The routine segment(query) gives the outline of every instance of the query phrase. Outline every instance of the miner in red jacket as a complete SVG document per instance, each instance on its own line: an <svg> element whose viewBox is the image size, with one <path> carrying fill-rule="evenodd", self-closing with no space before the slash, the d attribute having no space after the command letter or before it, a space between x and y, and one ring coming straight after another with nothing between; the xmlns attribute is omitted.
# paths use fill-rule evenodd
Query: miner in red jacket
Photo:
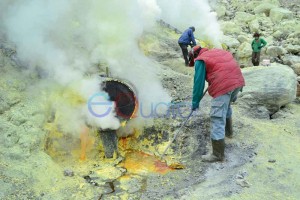
<svg viewBox="0 0 300 200"><path fill-rule="evenodd" d="M193 47L195 68L192 107L192 111L198 109L199 107L200 98L202 97L205 84L205 79L208 83L208 92L213 98L211 104L211 110L210 114L211 122L211 138L213 150L212 154L202 156L202 161L209 162L224 161L225 140L224 142L225 135L228 137L232 137L232 115L231 102L236 100L238 92L245 86L245 82L239 66L233 57L231 53L221 49L212 49L202 48L199 46Z"/></svg>

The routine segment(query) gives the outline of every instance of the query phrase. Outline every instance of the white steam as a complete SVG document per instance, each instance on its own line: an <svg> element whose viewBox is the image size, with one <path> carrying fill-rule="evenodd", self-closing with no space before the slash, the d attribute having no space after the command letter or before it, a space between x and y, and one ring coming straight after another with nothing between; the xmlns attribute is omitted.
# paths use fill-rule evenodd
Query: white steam
<svg viewBox="0 0 300 200"><path fill-rule="evenodd" d="M157 0L157 2L160 7L162 11L161 18L166 22L177 28L182 31L186 29L191 26L194 26L196 30L194 33L195 37L204 40L208 40L212 42L215 47L221 47L221 38L223 34L217 20L216 14L212 12L208 2L208 0L177 0L171 2L167 0Z"/></svg>
<svg viewBox="0 0 300 200"><path fill-rule="evenodd" d="M94 0L87 1L75 0L1 0L0 5L0 27L6 35L17 46L17 54L21 61L33 70L37 68L43 69L43 73L47 74L47 80L60 84L64 88L70 88L87 100L94 94L99 92L99 85L101 81L96 72L94 76L85 76L96 69L98 64L109 67L112 75L131 82L136 88L139 100L144 105L149 105L143 108L145 113L150 113L151 103L169 102L170 98L162 86L156 75L159 71L156 65L141 52L138 46L138 41L144 30L151 29L157 19L161 18L182 30L192 25L196 27L195 35L200 38L209 37L214 43L218 43L220 32L219 27L214 16L210 14L210 9L206 0L199 1L193 0L182 0L170 2L165 0L129 0L125 2L117 0L102 1ZM116 129L120 126L120 122L115 116L114 110L104 118L98 118L93 116L86 105L79 107L70 106L58 103L56 109L60 109L63 129L72 132L78 131L85 122L98 127Z"/></svg>
<svg viewBox="0 0 300 200"><path fill-rule="evenodd" d="M64 0L33 0L23 1L19 0L9 1L3 0L1 4L1 27L11 41L16 44L18 57L32 69L42 68L50 81L59 83L63 88L71 88L87 100L94 94L98 92L100 81L97 75L92 77L85 76L96 64L101 63L108 66L113 75L129 81L137 88L139 100L145 103L150 102L169 101L170 97L164 90L156 76L156 70L154 64L141 53L138 47L138 40L145 29L150 28L155 24L155 16L160 15L160 10L155 1L151 0L143 1L136 1L132 0L125 3L116 0L106 1L93 0L84 2L77 0L68 1ZM114 109L110 114L103 118L96 117L91 114L86 105L79 107L69 106L65 104L56 104L56 110L59 109L62 129L69 132L76 132L84 122L106 129L107 128L117 129L121 124L115 116ZM102 112L96 108L95 112Z"/></svg>

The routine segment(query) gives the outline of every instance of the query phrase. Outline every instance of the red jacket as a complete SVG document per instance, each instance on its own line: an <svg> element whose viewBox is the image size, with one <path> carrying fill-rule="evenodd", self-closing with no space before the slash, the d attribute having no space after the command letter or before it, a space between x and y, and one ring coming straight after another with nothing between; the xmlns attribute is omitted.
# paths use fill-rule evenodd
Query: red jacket
<svg viewBox="0 0 300 200"><path fill-rule="evenodd" d="M205 62L206 70L206 80L209 84L208 89L209 94L214 98L225 94L239 87L245 86L245 82L239 66L233 57L231 53L224 50L219 49L215 49L209 50L205 48L202 48L199 54L195 60L202 60Z"/></svg>

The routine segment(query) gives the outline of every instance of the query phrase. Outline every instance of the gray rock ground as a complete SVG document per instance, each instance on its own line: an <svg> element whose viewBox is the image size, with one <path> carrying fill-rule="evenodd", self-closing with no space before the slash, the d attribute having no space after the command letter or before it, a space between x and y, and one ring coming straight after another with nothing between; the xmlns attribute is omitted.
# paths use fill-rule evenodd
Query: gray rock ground
<svg viewBox="0 0 300 200"><path fill-rule="evenodd" d="M256 108L251 116L248 111L243 108L243 101L238 101L233 105L234 139L226 139L226 161L222 163L207 164L201 163L200 156L210 151L209 126L209 118L210 98L207 94L201 103L201 110L195 113L167 153L166 159L168 163L179 162L184 165L185 169L171 171L165 174L155 173L146 171L131 171L123 165L126 158L120 157L116 159L104 160L104 153L99 140L99 136L95 134L95 148L89 152L89 159L85 162L79 162L76 152L79 148L68 148L75 144L80 145L79 139L65 134L60 140L52 140L45 126L51 118L51 112L48 117L43 114L46 108L41 103L41 90L33 91L31 86L40 78L39 74L28 73L18 60L13 45L7 43L1 38L0 55L0 69L1 73L0 98L0 199L181 199L296 199L300 197L299 189L300 185L299 162L298 156L300 137L300 102L299 98L284 106L270 117L266 108ZM177 42L178 34L171 30L159 26L151 33L146 33L142 41L146 43L157 43L152 46L158 48L143 49L148 57L154 60L161 69L158 73L163 85L171 95L174 103L190 102L193 82L193 68L188 68L183 65L183 61ZM139 150L155 155L159 155L184 119L178 118L155 119L153 126L145 127L140 135L136 137L127 137L131 150ZM234 15L234 9L227 9L225 18L233 19ZM190 109L188 105L184 104L182 109L186 114ZM144 156L143 162L158 157ZM294 0L295 7L289 5L291 10L298 6ZM238 1L233 1L234 5L238 5ZM61 147L54 151L53 147ZM62 142L57 145L56 141ZM157 160L158 164L163 165Z"/></svg>

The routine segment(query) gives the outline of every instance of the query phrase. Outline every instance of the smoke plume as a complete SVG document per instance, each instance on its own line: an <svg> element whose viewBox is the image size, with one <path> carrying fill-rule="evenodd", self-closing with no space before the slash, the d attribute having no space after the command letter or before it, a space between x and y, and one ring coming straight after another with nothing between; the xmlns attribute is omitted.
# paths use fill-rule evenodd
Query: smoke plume
<svg viewBox="0 0 300 200"><path fill-rule="evenodd" d="M153 102L169 102L170 98L162 86L157 76L159 69L153 62L143 55L138 46L138 40L144 31L151 29L157 19L161 18L182 30L192 25L196 26L196 36L213 36L212 41L217 42L220 32L217 24L211 15L207 1L190 0L173 2L170 6L169 1L161 0L129 0L125 2L115 0L105 1L89 0L91 1L69 0L2 0L0 4L1 17L0 26L10 41L16 45L17 54L20 60L31 70L42 69L44 80L50 83L54 82L64 88L68 88L82 96L86 101L94 94L99 91L100 78L97 74L98 66L108 67L112 75L131 82L135 86L139 101L148 106ZM55 109L61 111L61 125L69 132L77 132L80 126L86 122L94 126L116 129L120 126L120 122L115 116L114 110L104 118L93 117L87 108L86 104L81 106L69 106L65 103L61 104L55 103ZM95 74L90 76L86 74ZM97 99L103 101L106 99Z"/></svg>
<svg viewBox="0 0 300 200"><path fill-rule="evenodd" d="M209 4L207 0L179 0L171 2L167 0L156 0L161 9L161 18L175 27L182 31L186 29L191 26L193 26L197 29L194 33L195 37L202 40L207 40L211 42L215 47L221 47L221 43L220 41L223 34L217 21L216 13L212 12Z"/></svg>

